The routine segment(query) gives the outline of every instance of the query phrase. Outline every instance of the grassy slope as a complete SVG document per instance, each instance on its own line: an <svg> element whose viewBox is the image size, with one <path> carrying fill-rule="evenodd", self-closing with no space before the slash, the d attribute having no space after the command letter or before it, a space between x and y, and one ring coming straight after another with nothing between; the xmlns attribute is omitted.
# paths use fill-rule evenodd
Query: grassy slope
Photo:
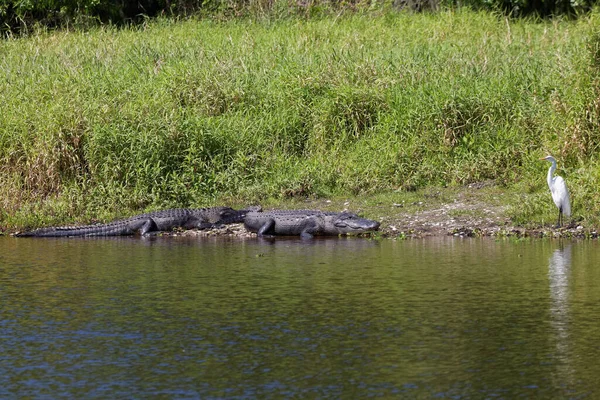
<svg viewBox="0 0 600 400"><path fill-rule="evenodd" d="M600 176L596 149L600 141L600 108L588 45L600 24L598 13L574 22L551 23L510 22L486 13L449 12L415 15L390 13L311 19L211 21L207 19L176 22L161 20L133 30L96 29L89 32L62 32L0 42L0 225L11 227L103 218L158 208L222 203L267 202L298 196L370 196L390 190L411 190L431 185L457 185L493 178L517 194L513 215L517 222L551 220L555 213L545 186L546 164L536 159L549 151L559 158L574 198L574 213L595 225L600 207L595 200Z"/></svg>

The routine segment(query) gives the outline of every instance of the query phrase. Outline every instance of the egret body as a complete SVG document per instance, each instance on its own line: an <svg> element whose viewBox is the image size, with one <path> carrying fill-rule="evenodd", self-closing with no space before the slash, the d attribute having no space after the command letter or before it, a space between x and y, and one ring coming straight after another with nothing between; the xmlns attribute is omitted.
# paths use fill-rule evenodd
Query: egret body
<svg viewBox="0 0 600 400"><path fill-rule="evenodd" d="M557 226L559 228L562 224L562 218L563 214L568 217L571 215L570 196L564 179L560 176L553 176L557 166L556 159L549 155L539 160L543 160L552 162L547 174L547 181L553 200L559 211Z"/></svg>

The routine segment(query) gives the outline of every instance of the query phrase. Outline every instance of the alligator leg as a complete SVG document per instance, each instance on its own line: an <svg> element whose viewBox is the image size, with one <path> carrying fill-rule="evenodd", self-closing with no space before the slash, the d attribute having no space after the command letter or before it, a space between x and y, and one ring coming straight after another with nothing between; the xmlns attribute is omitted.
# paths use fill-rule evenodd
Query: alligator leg
<svg viewBox="0 0 600 400"><path fill-rule="evenodd" d="M217 224L209 222L204 219L195 217L188 219L181 227L186 230L192 229L196 229L201 230L213 228L218 226Z"/></svg>
<svg viewBox="0 0 600 400"><path fill-rule="evenodd" d="M318 223L311 218L307 223L307 225L302 231L300 235L302 239L311 239L313 238L315 233L319 232L319 227Z"/></svg>
<svg viewBox="0 0 600 400"><path fill-rule="evenodd" d="M219 224L207 222L200 222L202 223L198 223L195 228L199 230L203 230L215 228L221 228L225 226L224 224Z"/></svg>
<svg viewBox="0 0 600 400"><path fill-rule="evenodd" d="M140 232L141 236L147 236L158 233L158 228L156 223L152 218L148 218L140 228Z"/></svg>
<svg viewBox="0 0 600 400"><path fill-rule="evenodd" d="M268 232L274 228L275 224L275 220L273 219L269 219L257 232L257 236L259 236L259 237L267 235L267 231Z"/></svg>
<svg viewBox="0 0 600 400"><path fill-rule="evenodd" d="M303 230L300 235L302 239L311 239L315 236L314 235L305 230Z"/></svg>

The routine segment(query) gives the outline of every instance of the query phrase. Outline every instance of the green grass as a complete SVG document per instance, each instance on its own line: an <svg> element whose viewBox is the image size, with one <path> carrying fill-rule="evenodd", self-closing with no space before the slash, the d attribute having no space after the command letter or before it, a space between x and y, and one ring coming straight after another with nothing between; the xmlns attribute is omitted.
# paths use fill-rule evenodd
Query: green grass
<svg viewBox="0 0 600 400"><path fill-rule="evenodd" d="M555 154L572 193L575 214L589 224L599 223L600 203L596 201L600 178L600 82L594 50L600 26L600 13L572 21L545 22L511 21L486 13L450 10L430 15L386 12L313 18L249 18L218 21L207 18L182 21L156 20L134 29L97 28L84 32L54 32L0 42L0 225L6 227L31 226L75 220L86 221L164 207L284 201L297 198L353 195L369 197L396 190L409 191L429 186L451 186L492 179L521 194L510 215L520 223L543 220L555 212L545 185L546 163L536 160L548 152Z"/></svg>

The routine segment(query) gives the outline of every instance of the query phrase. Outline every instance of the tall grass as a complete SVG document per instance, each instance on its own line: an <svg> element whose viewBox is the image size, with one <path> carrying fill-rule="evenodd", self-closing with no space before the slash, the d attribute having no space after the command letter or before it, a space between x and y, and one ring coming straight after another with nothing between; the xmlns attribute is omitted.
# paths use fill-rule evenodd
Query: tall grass
<svg viewBox="0 0 600 400"><path fill-rule="evenodd" d="M180 21L158 20L133 29L100 28L85 32L55 32L0 42L0 220L9 225L25 220L34 224L62 219L112 215L140 209L209 204L221 201L246 202L311 195L366 194L395 189L411 190L428 185L451 185L493 179L507 186L521 185L526 193L542 193L546 165L536 159L549 151L559 159L581 215L590 216L600 210L595 199L600 177L598 156L600 111L599 76L593 55L600 13L576 21L548 22L509 21L493 15L464 10L433 14L383 13L307 19L244 18L221 22L209 19ZM515 217L543 212L526 196L518 201L527 205ZM26 219L35 213L41 220Z"/></svg>

